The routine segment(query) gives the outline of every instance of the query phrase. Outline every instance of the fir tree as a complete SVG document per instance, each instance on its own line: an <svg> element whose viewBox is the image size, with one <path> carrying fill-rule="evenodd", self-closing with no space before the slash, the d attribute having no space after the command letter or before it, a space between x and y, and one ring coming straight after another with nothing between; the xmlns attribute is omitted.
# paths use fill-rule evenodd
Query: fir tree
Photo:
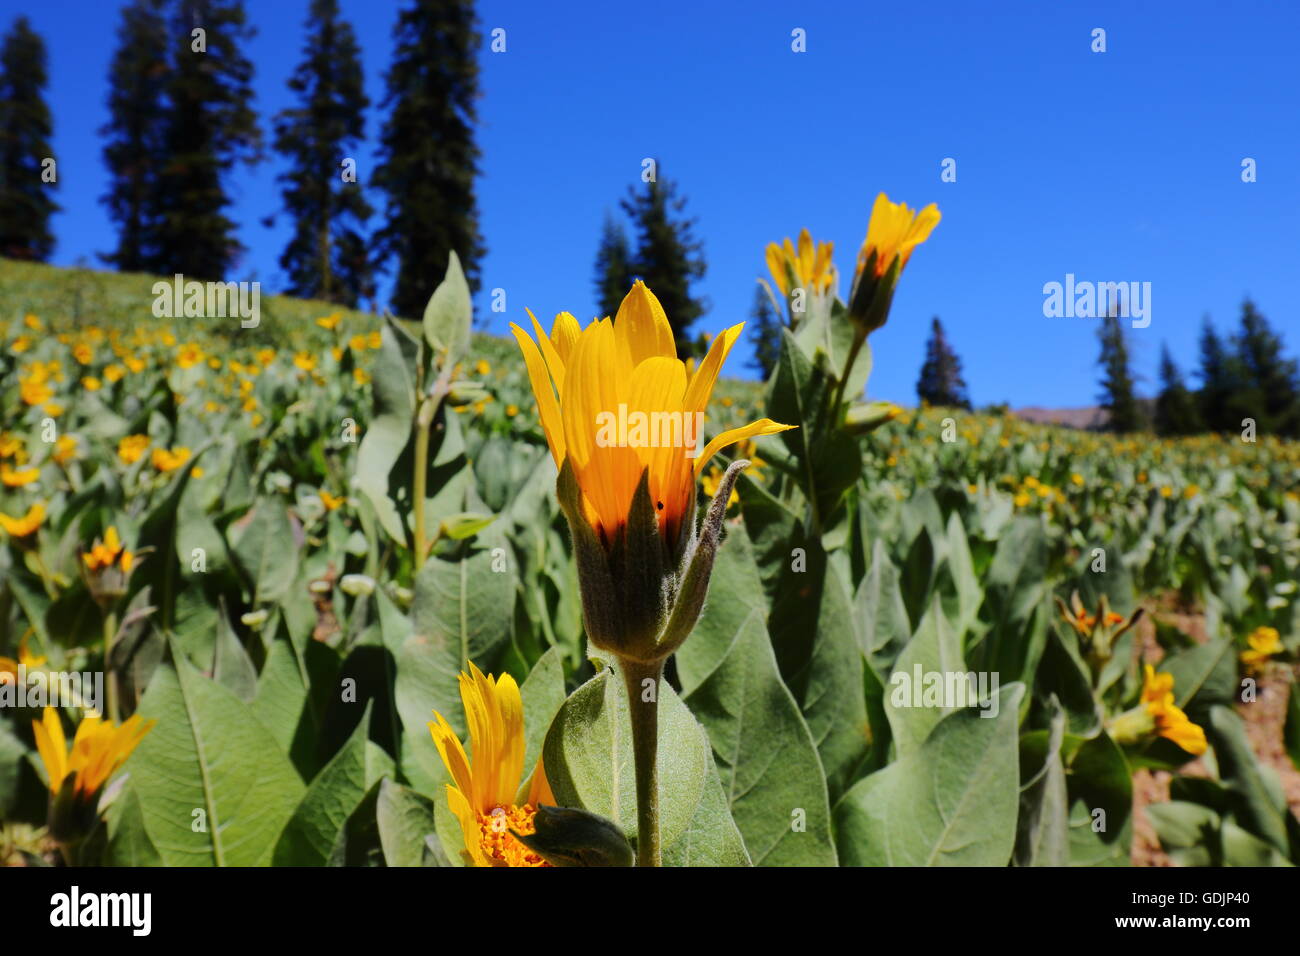
<svg viewBox="0 0 1300 956"><path fill-rule="evenodd" d="M467 0L417 0L401 11L395 31L396 49L388 75L385 107L389 114L381 133L380 161L372 181L386 194L385 224L374 236L375 257L382 262L396 259L396 278L392 304L398 314L418 317L447 268L450 252L456 251L471 287L476 291L483 246L478 229L474 184L480 154L473 137L478 89L477 34L473 4Z"/></svg>
<svg viewBox="0 0 1300 956"><path fill-rule="evenodd" d="M1169 351L1167 345L1162 344L1160 367L1161 390L1155 403L1154 422L1157 432L1162 435L1191 435L1202 430L1196 398L1186 385L1181 372Z"/></svg>
<svg viewBox="0 0 1300 956"><path fill-rule="evenodd" d="M631 254L626 233L621 224L608 214L603 227L595 265L595 285L599 316L615 316L619 306L632 286Z"/></svg>
<svg viewBox="0 0 1300 956"><path fill-rule="evenodd" d="M242 0L180 0L173 36L174 68L168 84L168 102L163 135L166 158L160 176L162 208L159 234L163 274L180 273L196 279L221 280L244 249L235 236L237 225L224 212L231 203L225 180L238 162L253 163L261 159L261 136L252 102L253 63L243 54L254 32L247 24Z"/></svg>
<svg viewBox="0 0 1300 956"><path fill-rule="evenodd" d="M661 173L641 191L633 189L622 205L634 226L636 234L636 251L632 264L632 273L645 283L661 302L673 331L679 354L684 358L692 349L689 327L706 311L706 304L691 295L690 283L703 277L706 271L701 244L694 236L695 221L684 216L686 197L678 197L676 184L664 179Z"/></svg>
<svg viewBox="0 0 1300 956"><path fill-rule="evenodd" d="M754 353L749 365L761 373L762 377L766 380L775 368L780 358L783 322L781 314L777 312L770 297L761 284L755 288L754 300L751 310L751 322L747 327L747 331L753 329L750 339L753 344Z"/></svg>
<svg viewBox="0 0 1300 956"><path fill-rule="evenodd" d="M361 297L373 295L367 246L361 230L372 211L354 178L345 182L344 161L355 158L364 132L364 113L368 106L358 48L351 25L340 19L337 0L312 0L307 21L309 33L302 61L288 83L299 104L281 111L274 120L275 149L290 159L290 169L279 177L283 190L284 207L293 220L293 235L278 262L288 275L288 294L355 306Z"/></svg>
<svg viewBox="0 0 1300 956"><path fill-rule="evenodd" d="M969 410L971 406L962 374L960 360L949 343L940 320L937 316L932 319L932 331L926 347L926 355L917 384L917 393L920 400L932 406L961 408Z"/></svg>
<svg viewBox="0 0 1300 956"><path fill-rule="evenodd" d="M1239 366L1242 371L1243 385L1235 404L1240 416L1256 418L1258 431L1290 437L1300 437L1300 380L1296 360L1284 357L1282 340L1251 301L1243 301L1239 331L1234 340ZM1234 427L1240 428L1240 418L1234 415L1237 420Z"/></svg>
<svg viewBox="0 0 1300 956"><path fill-rule="evenodd" d="M166 60L169 52L167 27L160 0L137 0L123 9L118 32L119 46L110 66L108 106L111 120L99 130L106 142L102 155L110 176L109 191L101 198L118 230L117 248L101 258L121 271L164 272L160 233L160 176L165 152L163 123L165 95L170 76Z"/></svg>
<svg viewBox="0 0 1300 956"><path fill-rule="evenodd" d="M1197 396L1201 420L1205 427L1214 432L1226 432L1241 428L1237 403L1242 384L1239 364L1236 357L1230 353L1207 316L1204 320L1200 340L1200 363L1199 376L1202 384Z"/></svg>
<svg viewBox="0 0 1300 956"><path fill-rule="evenodd" d="M47 54L43 39L33 31L27 18L19 15L0 44L0 256L44 262L53 250L54 238L49 225L50 216L59 209L53 198L58 167L46 162L54 159L50 141L53 120L43 95L47 84Z"/></svg>
<svg viewBox="0 0 1300 956"><path fill-rule="evenodd" d="M1099 335L1101 346L1099 362L1103 370L1101 403L1107 414L1107 430L1119 433L1128 433L1140 430L1143 426L1141 411L1136 396L1134 379L1131 368L1127 342L1116 314L1112 311L1103 321Z"/></svg>

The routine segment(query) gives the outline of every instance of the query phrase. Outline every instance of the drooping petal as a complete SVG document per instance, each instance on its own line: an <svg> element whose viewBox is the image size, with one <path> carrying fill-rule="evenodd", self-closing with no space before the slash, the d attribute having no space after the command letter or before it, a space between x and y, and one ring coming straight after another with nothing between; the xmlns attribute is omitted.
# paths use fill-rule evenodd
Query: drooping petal
<svg viewBox="0 0 1300 956"><path fill-rule="evenodd" d="M748 425L728 430L721 433L708 443L703 453L695 460L694 471L697 475L718 450L735 443L753 437L778 433L796 426L780 424L768 419L762 419Z"/></svg>

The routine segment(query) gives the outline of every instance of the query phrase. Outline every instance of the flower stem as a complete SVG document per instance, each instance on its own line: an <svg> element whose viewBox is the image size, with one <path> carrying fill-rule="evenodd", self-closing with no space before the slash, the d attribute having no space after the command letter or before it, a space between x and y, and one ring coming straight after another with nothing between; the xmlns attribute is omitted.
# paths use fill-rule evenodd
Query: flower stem
<svg viewBox="0 0 1300 956"><path fill-rule="evenodd" d="M661 865L658 801L657 766L657 748L658 742L657 713L663 662L646 663L622 658L620 664L627 692L631 722L637 798L638 839L636 865L642 867L657 867Z"/></svg>
<svg viewBox="0 0 1300 956"><path fill-rule="evenodd" d="M116 617L112 610L105 608L104 613L104 661L105 679L107 687L107 710L109 719L115 723L120 721L117 678L111 663L111 655L117 628Z"/></svg>
<svg viewBox="0 0 1300 956"><path fill-rule="evenodd" d="M424 564L427 551L425 525L425 500L429 446L429 433L436 406L432 399L425 398L422 402L415 421L416 437L413 478L414 516L414 569L417 574Z"/></svg>

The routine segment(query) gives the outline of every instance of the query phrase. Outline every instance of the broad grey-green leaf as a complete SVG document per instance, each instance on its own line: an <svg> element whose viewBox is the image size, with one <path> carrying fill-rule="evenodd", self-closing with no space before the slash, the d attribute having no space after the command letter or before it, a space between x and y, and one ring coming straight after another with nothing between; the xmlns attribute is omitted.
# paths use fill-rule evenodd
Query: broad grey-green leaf
<svg viewBox="0 0 1300 956"><path fill-rule="evenodd" d="M469 348L472 326L472 306L469 288L456 253L451 250L445 277L435 290L426 306L423 318L423 328L426 341L436 354L446 352L445 365L451 366L461 359Z"/></svg>
<svg viewBox="0 0 1300 956"><path fill-rule="evenodd" d="M150 837L166 865L260 865L269 863L280 831L304 791L303 783L269 731L253 715L251 709L229 690L199 674L173 647L174 666L159 666L142 701L139 713L158 722L137 748L128 765Z"/></svg>
<svg viewBox="0 0 1300 956"><path fill-rule="evenodd" d="M1018 769L1017 724L1023 685L1015 682L999 690L997 717L985 717L975 709L958 710L942 720L919 749L857 783L834 809L841 862L845 865L938 865L1005 866L1014 848L1017 811Z"/></svg>
<svg viewBox="0 0 1300 956"><path fill-rule="evenodd" d="M424 865L426 853L425 839L435 833L433 800L386 778L381 784L376 810L379 833L386 863L391 867L416 867Z"/></svg>
<svg viewBox="0 0 1300 956"><path fill-rule="evenodd" d="M604 670L569 696L557 714L546 737L543 752L547 776L558 804L586 809L618 823L634 844L637 836L637 808L629 708L623 679L609 670ZM658 711L658 772L661 846L665 852L685 833L703 797L711 756L707 739L701 727L667 682L660 681Z"/></svg>
<svg viewBox="0 0 1300 956"><path fill-rule="evenodd" d="M296 542L296 529L285 505L276 499L262 498L249 512L234 523L229 531L234 559L247 580L253 606L280 601L286 596L296 577L300 550Z"/></svg>
<svg viewBox="0 0 1300 956"><path fill-rule="evenodd" d="M935 726L958 706L972 705L974 701L948 699L946 691L950 688L966 696L971 689L961 652L959 639L935 596L922 618L915 633L899 656L885 689L884 704L899 756L904 757L920 748Z"/></svg>

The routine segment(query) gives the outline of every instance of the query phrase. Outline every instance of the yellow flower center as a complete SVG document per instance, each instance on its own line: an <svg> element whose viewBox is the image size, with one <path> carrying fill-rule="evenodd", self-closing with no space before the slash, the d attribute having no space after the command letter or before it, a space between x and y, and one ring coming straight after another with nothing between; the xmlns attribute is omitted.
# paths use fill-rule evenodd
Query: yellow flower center
<svg viewBox="0 0 1300 956"><path fill-rule="evenodd" d="M545 867L551 865L515 838L510 831L514 830L525 835L530 835L535 832L534 820L537 809L530 804L519 806L497 806L489 813L476 814L479 831L479 846L485 856L496 865L515 867Z"/></svg>

